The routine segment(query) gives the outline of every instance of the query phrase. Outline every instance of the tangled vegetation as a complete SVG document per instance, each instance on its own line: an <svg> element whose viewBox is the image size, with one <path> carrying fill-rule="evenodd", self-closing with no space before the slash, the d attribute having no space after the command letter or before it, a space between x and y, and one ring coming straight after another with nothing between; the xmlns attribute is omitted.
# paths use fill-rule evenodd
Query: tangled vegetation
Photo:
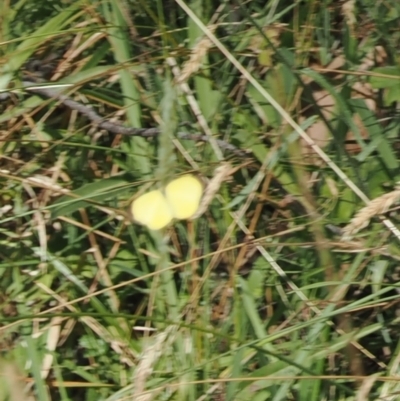
<svg viewBox="0 0 400 401"><path fill-rule="evenodd" d="M396 0L299 1L129 0L72 0L41 2L23 0L3 2L1 21L0 136L0 401L234 400L251 401L398 400L400 392L399 287L400 233L398 228L400 124L400 3ZM175 202L180 210L195 202L188 213L171 212L163 224L149 224L160 216L150 206L169 208ZM180 196L169 197L163 189L169 182L185 184ZM137 205L132 216L131 203L152 189L156 195Z"/></svg>

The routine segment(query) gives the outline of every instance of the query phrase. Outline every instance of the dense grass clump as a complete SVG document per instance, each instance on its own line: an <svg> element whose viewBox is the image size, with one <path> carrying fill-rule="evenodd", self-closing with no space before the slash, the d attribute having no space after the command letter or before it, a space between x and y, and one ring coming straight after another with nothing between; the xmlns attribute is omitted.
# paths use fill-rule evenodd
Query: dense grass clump
<svg viewBox="0 0 400 401"><path fill-rule="evenodd" d="M400 130L399 1L331 1L139 1L125 0L36 2L31 0L3 3L1 25L0 144L0 401L235 400L249 401L398 400L400 392L399 369L399 281L400 235L397 212L400 197L399 134ZM148 229L149 223L167 210L172 214L158 230ZM156 191L136 208L132 216L131 203L150 191ZM185 183L168 195L170 182ZM174 181L186 174L189 180Z"/></svg>

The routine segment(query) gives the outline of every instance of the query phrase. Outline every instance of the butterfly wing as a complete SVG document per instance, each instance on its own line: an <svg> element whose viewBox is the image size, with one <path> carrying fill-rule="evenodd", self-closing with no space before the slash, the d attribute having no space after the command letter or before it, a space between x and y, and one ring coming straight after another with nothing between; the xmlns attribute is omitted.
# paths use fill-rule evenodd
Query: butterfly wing
<svg viewBox="0 0 400 401"><path fill-rule="evenodd" d="M203 187L201 182L194 175L185 175L170 182L165 188L165 193L166 199L171 208L173 217L180 219L187 219L191 217L195 214L199 207L203 192Z"/></svg>
<svg viewBox="0 0 400 401"><path fill-rule="evenodd" d="M150 229L154 230L158 230L169 224L173 218L173 213L165 197L162 192L158 190L154 190L142 195L132 202L131 210L134 220L141 224L146 226Z"/></svg>

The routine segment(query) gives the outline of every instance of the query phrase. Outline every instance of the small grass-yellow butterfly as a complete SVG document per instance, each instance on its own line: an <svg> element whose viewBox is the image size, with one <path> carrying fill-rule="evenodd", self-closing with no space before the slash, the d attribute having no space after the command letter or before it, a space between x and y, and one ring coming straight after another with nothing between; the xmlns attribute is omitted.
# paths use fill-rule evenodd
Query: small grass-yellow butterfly
<svg viewBox="0 0 400 401"><path fill-rule="evenodd" d="M153 230L158 230L163 228L169 224L174 218L182 220L191 218L196 213L199 207L203 192L203 187L201 182L195 176L188 174L180 177L167 184L164 190L154 190L142 195L132 202L131 207L132 214L135 221Z"/></svg>

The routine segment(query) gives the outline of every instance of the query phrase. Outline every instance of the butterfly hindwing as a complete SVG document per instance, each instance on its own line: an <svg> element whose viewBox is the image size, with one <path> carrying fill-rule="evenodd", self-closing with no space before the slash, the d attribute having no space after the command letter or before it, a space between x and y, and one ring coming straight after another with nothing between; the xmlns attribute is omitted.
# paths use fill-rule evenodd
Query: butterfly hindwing
<svg viewBox="0 0 400 401"><path fill-rule="evenodd" d="M131 210L134 220L141 224L142 224L153 230L158 230L164 227L170 223L174 217L171 209L163 193L158 190L154 190L142 195L131 203Z"/></svg>

